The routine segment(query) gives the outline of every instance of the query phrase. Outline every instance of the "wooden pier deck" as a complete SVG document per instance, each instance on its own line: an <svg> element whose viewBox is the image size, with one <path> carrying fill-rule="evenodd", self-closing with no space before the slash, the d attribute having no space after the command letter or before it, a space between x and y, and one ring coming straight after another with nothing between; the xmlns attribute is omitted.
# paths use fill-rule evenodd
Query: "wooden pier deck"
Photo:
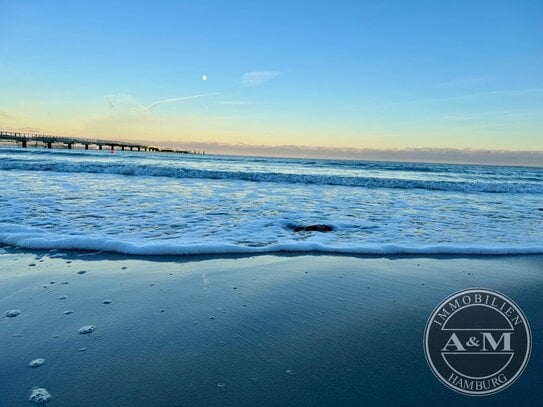
<svg viewBox="0 0 543 407"><path fill-rule="evenodd" d="M162 148L154 146L122 141L109 140L80 137L71 137L34 133L7 131L0 130L0 140L11 141L21 145L23 148L27 148L30 142L40 143L44 147L49 148L54 148L54 145L61 145L65 148L70 149L75 145L82 145L87 151L90 146L96 146L98 150L103 150L104 146L112 151L116 148L121 150L162 152L189 154L205 154L205 152L167 148Z"/></svg>

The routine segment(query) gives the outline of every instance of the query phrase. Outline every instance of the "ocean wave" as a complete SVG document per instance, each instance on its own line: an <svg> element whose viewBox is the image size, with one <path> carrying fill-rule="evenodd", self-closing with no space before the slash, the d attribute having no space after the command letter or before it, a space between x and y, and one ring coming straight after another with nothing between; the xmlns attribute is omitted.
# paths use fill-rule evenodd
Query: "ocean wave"
<svg viewBox="0 0 543 407"><path fill-rule="evenodd" d="M294 184L298 183L305 184L374 188L418 189L467 192L510 193L526 193L543 194L543 183L539 182L459 181L428 180L355 176L343 176L320 174L308 174L273 172L224 171L205 169L186 168L177 165L139 164L99 162L75 163L9 159L0 162L0 170L48 171L66 173L84 173L113 174L127 176L142 176L163 177L184 179L188 178L230 180Z"/></svg>
<svg viewBox="0 0 543 407"><path fill-rule="evenodd" d="M26 226L3 224L0 230L0 244L35 250L60 250L99 251L142 256L175 256L221 254L259 254L285 252L306 252L363 255L398 255L403 254L426 255L495 255L528 254L543 254L543 245L481 245L459 244L417 245L389 243L377 244L362 244L354 245L344 244L330 245L312 242L296 242L280 243L254 247L230 243L186 244L175 244L164 242L133 242L101 236L67 236L46 232L36 228Z"/></svg>

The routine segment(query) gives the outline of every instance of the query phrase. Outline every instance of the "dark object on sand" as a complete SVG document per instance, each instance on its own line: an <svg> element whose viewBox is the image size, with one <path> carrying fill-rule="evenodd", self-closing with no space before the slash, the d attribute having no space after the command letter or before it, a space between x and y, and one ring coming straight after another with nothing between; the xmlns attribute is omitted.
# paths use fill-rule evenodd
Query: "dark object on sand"
<svg viewBox="0 0 543 407"><path fill-rule="evenodd" d="M543 208L538 208L538 210L543 212Z"/></svg>
<svg viewBox="0 0 543 407"><path fill-rule="evenodd" d="M295 232L309 231L324 232L328 232L333 231L333 227L325 224L302 225L299 225L289 224L287 227Z"/></svg>

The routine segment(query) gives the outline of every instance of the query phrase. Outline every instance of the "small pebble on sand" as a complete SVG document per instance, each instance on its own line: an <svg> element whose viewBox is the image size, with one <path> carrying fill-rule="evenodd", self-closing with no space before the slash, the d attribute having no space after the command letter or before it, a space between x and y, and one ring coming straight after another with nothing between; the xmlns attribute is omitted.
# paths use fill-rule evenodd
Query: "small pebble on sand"
<svg viewBox="0 0 543 407"><path fill-rule="evenodd" d="M12 310L9 310L4 313L4 316L11 318L17 317L17 316L21 314L21 311L16 309Z"/></svg>

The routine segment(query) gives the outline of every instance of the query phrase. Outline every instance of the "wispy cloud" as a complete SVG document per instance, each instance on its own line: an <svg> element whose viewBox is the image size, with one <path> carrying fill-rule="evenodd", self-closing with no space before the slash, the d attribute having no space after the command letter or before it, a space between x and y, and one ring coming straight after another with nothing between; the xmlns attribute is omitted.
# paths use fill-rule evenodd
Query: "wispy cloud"
<svg viewBox="0 0 543 407"><path fill-rule="evenodd" d="M284 145L270 146L266 145L234 144L215 142L186 142L179 146L203 150L209 153L246 155L318 158L393 161L457 163L484 164L515 165L543 166L543 151L523 151L501 150L438 148L375 149L365 148L349 148L301 145Z"/></svg>
<svg viewBox="0 0 543 407"><path fill-rule="evenodd" d="M249 87L253 87L261 85L272 80L282 73L278 71L253 71L249 72L243 73L241 82L243 86Z"/></svg>
<svg viewBox="0 0 543 407"><path fill-rule="evenodd" d="M517 90L510 89L498 90L464 94L460 95L429 98L424 98L403 100L381 103L374 103L370 106L364 105L365 106L355 104L346 106L348 108L369 108L374 109L389 108L398 106L402 106L423 104L434 104L446 102L454 102L481 98L498 96L511 98L516 97L538 97L543 94L543 88L539 87L534 88L516 89Z"/></svg>
<svg viewBox="0 0 543 407"><path fill-rule="evenodd" d="M115 94L107 95L106 97L108 104L108 110L110 114L117 113L120 111L125 111L134 112L146 110L144 105L139 102L133 95L119 93Z"/></svg>
<svg viewBox="0 0 543 407"><path fill-rule="evenodd" d="M494 121L499 120L522 119L527 117L534 116L538 113L530 111L526 111L499 110L501 111L488 111L469 113L446 115L441 117L442 120L453 121L464 121L475 120L483 118L492 118Z"/></svg>
<svg viewBox="0 0 543 407"><path fill-rule="evenodd" d="M535 95L543 93L543 88L526 88L528 89L508 90L498 90L466 94L462 95L447 97L437 98L421 99L417 99L409 101L401 102L396 104L424 103L430 103L446 101L457 101L468 99L484 97L489 96L508 96L513 97L520 96Z"/></svg>
<svg viewBox="0 0 543 407"><path fill-rule="evenodd" d="M14 119L14 116L4 111L0 111L0 120L9 120Z"/></svg>
<svg viewBox="0 0 543 407"><path fill-rule="evenodd" d="M469 76L461 77L446 81L436 84L437 87L467 87L478 86L486 84L490 82L492 78L488 75L482 75L478 76Z"/></svg>
<svg viewBox="0 0 543 407"><path fill-rule="evenodd" d="M241 106L246 105L259 105L263 104L261 102L243 101L220 101L219 104L224 105L237 105Z"/></svg>
<svg viewBox="0 0 543 407"><path fill-rule="evenodd" d="M159 105L164 104L182 101L196 99L212 96L218 95L218 93L208 93L204 94L201 94L189 96L173 98L161 100L152 103L146 107L147 111Z"/></svg>
<svg viewBox="0 0 543 407"><path fill-rule="evenodd" d="M138 101L134 96L127 94L114 94L106 96L108 103L108 110L110 114L114 113L115 109L119 109L128 110L133 113L138 113L150 111L160 105L196 99L218 95L220 93L204 93L206 94L201 94L179 97L160 100L153 102L147 106Z"/></svg>

